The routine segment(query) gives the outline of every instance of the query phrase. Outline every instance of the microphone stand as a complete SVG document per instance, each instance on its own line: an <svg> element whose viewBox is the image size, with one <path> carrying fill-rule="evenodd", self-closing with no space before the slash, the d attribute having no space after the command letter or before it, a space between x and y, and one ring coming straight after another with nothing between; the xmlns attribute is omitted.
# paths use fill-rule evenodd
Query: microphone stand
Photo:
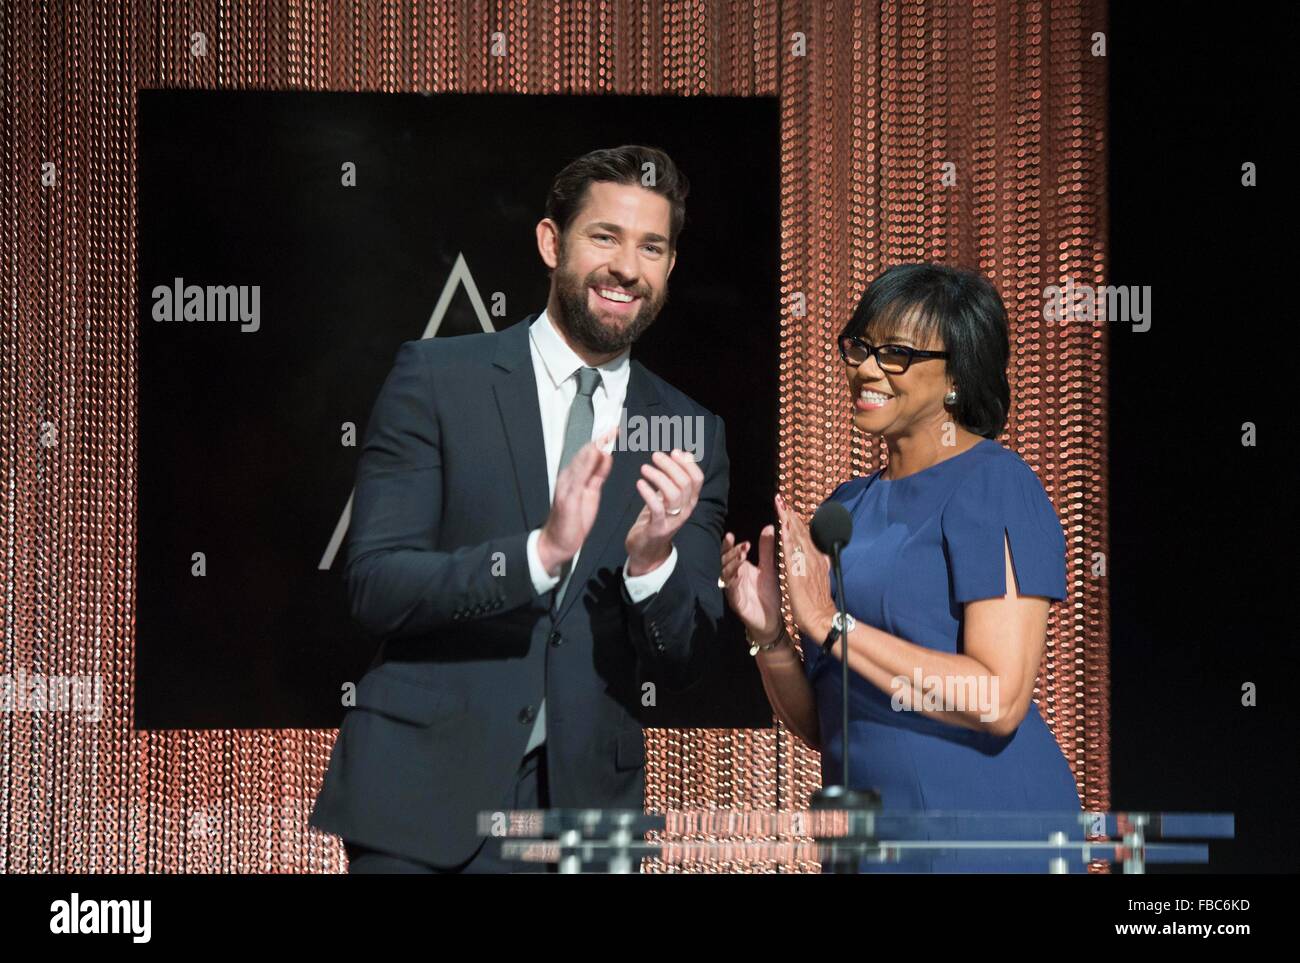
<svg viewBox="0 0 1300 963"><path fill-rule="evenodd" d="M856 790L849 788L849 671L847 631L842 630L837 640L841 643L842 681L842 764L840 784L826 786L811 795L810 806L813 811L842 811L863 810L878 811L881 807L881 794L874 789ZM841 541L832 543L832 567L837 591L840 626L847 625L847 613L841 561ZM834 839L830 843L832 872L839 874L857 874L857 865L852 854L853 846L848 853L837 853ZM848 820L851 837L856 839L860 833L857 821L851 815ZM868 817L869 836L874 839L875 831L874 820Z"/></svg>

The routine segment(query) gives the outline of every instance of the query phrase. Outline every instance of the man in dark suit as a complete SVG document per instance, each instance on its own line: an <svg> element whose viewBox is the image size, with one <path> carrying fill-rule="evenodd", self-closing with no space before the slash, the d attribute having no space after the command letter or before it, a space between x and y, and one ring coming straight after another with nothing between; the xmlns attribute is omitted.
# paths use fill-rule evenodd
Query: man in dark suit
<svg viewBox="0 0 1300 963"><path fill-rule="evenodd" d="M340 731L310 825L344 837L353 872L510 871L495 840L478 836L477 813L514 808L643 807L645 757L642 724L652 707L699 680L724 610L718 581L729 472L722 421L630 358L630 346L662 309L684 218L686 180L662 151L634 146L592 152L570 164L555 178L536 240L552 279L546 310L502 332L404 343L376 403L365 434L348 536L345 578L354 618L382 643ZM645 442L681 439L670 451Z"/></svg>

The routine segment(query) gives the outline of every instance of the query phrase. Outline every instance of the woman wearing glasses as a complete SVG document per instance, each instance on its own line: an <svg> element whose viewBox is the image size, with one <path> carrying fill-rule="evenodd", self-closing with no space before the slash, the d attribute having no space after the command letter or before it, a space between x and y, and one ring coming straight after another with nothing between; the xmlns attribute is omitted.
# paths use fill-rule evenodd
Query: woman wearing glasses
<svg viewBox="0 0 1300 963"><path fill-rule="evenodd" d="M853 516L853 537L842 553L848 625L840 626L826 558L815 548L805 523L777 496L776 507L794 619L802 638L802 660L784 628L775 560L775 526L765 527L758 539L757 565L748 559L751 545L727 533L721 551L728 602L744 623L773 710L800 739L821 752L824 780L838 784L847 742L852 788L879 790L885 811L1077 812L1081 804L1070 768L1032 698L1052 602L1067 595L1063 529L1039 479L1017 454L998 443L1009 409L1007 316L993 285L978 274L929 263L892 267L870 285L838 341L846 378L845 412L860 430L886 440L889 464L875 474L843 483L831 496ZM986 851L919 856L893 866L904 871L1048 871L1049 855L1011 857ZM850 669L850 732L842 732L841 660L847 653ZM998 838L998 825L977 830L980 838Z"/></svg>

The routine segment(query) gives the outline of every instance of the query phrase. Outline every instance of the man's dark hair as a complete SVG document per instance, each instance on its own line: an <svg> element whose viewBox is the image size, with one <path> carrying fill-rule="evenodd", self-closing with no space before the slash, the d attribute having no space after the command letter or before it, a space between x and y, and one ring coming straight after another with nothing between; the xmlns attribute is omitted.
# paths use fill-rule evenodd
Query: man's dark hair
<svg viewBox="0 0 1300 963"><path fill-rule="evenodd" d="M666 197L670 206L669 247L674 250L685 222L685 201L689 192L689 181L666 153L656 148L637 145L624 145L619 147L595 150L572 161L555 176L546 201L546 216L555 221L563 236L584 202L591 182L604 182L640 186ZM645 183L648 177L653 177L653 183Z"/></svg>
<svg viewBox="0 0 1300 963"><path fill-rule="evenodd" d="M921 346L937 334L949 355L944 364L956 383L958 399L953 410L956 421L974 433L994 440L1002 431L1009 415L1010 393L1007 372L1009 357L1008 318L1002 299L988 279L976 271L930 263L908 263L891 267L871 282L842 334L862 337L876 345L886 334L908 335Z"/></svg>

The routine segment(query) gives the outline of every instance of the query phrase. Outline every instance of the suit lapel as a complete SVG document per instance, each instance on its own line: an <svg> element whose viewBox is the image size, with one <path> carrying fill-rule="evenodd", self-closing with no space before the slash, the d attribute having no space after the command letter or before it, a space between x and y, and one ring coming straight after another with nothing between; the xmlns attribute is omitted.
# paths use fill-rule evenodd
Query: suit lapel
<svg viewBox="0 0 1300 963"><path fill-rule="evenodd" d="M529 327L539 314L534 314L498 335L494 363L502 372L493 387L511 453L517 490L529 531L544 525L550 508L549 486L537 386L529 345Z"/></svg>

